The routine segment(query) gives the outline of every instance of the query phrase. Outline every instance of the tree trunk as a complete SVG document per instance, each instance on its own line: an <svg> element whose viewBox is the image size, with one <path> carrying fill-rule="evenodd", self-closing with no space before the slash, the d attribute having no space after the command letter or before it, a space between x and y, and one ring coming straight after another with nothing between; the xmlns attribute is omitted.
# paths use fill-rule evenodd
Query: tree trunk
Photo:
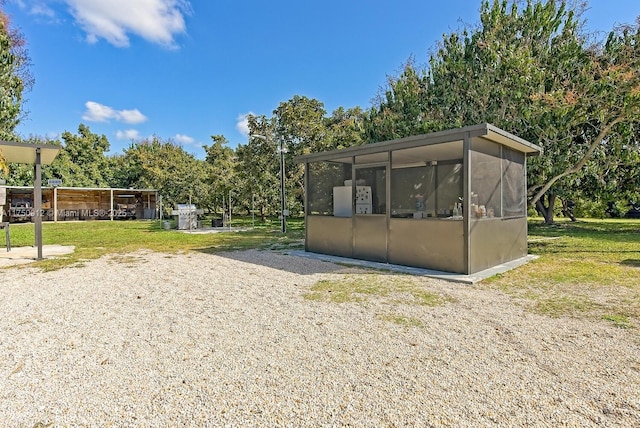
<svg viewBox="0 0 640 428"><path fill-rule="evenodd" d="M570 218L572 222L578 221L577 220L573 212L573 209L574 203L571 201L564 199L561 198L562 206L562 212L564 216Z"/></svg>
<svg viewBox="0 0 640 428"><path fill-rule="evenodd" d="M554 224L554 208L556 196L554 195L548 195L546 199L547 199L547 204L545 207L544 200L544 196L538 199L536 203L536 208L539 213L543 216L545 220L545 224Z"/></svg>

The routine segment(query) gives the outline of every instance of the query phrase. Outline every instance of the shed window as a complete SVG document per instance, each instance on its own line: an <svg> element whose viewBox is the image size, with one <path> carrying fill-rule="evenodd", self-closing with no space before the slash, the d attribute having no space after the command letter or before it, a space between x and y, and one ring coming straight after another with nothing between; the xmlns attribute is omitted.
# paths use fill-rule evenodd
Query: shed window
<svg viewBox="0 0 640 428"><path fill-rule="evenodd" d="M505 147L503 149L502 174L503 200L503 217L523 216L526 215L525 174L525 154Z"/></svg>
<svg viewBox="0 0 640 428"><path fill-rule="evenodd" d="M391 181L391 217L419 218L436 217L448 217L457 214L456 205L460 200L463 190L462 183L462 160L431 162L427 165L396 168L392 170Z"/></svg>
<svg viewBox="0 0 640 428"><path fill-rule="evenodd" d="M355 214L386 214L386 196L387 192L386 185L386 166L375 166L371 167L363 167L356 169L355 210Z"/></svg>
<svg viewBox="0 0 640 428"><path fill-rule="evenodd" d="M494 143L483 139L477 139L472 141L470 156L471 164L471 191L469 204L470 214L472 218L492 217L502 217L501 202L502 198L501 185L502 168L501 155L501 149L500 145Z"/></svg>
<svg viewBox="0 0 640 428"><path fill-rule="evenodd" d="M347 180L351 180L351 164L338 163L334 162L314 162L308 164L309 166L307 213L313 215L334 215L334 187L344 187ZM350 197L346 200L349 201Z"/></svg>

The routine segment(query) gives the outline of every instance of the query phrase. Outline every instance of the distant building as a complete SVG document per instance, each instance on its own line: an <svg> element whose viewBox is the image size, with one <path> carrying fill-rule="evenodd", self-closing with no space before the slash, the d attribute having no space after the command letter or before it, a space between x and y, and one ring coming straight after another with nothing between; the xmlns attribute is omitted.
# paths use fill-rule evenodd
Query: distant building
<svg viewBox="0 0 640 428"><path fill-rule="evenodd" d="M158 191L153 189L90 188L62 187L43 187L41 217L45 221L90 220L147 219L153 219L157 218ZM6 186L6 197L5 204L1 206L4 220L14 223L31 221L37 214L34 208L34 188L30 186Z"/></svg>

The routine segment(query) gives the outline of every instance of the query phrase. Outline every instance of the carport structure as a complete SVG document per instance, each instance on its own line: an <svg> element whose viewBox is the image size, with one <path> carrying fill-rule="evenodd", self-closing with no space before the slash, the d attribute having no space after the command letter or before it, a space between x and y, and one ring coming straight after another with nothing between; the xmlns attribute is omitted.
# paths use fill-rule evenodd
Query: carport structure
<svg viewBox="0 0 640 428"><path fill-rule="evenodd" d="M487 123L473 126L326 152L300 156L295 160L305 164L305 251L466 274L471 274L527 256L526 157L541 153L540 147Z"/></svg>
<svg viewBox="0 0 640 428"><path fill-rule="evenodd" d="M34 205L35 245L37 248L37 260L43 259L42 250L42 198L41 175L41 166L51 164L61 149L61 146L40 144L28 144L13 142L0 141L0 150L2 154L7 162L30 164L34 164Z"/></svg>

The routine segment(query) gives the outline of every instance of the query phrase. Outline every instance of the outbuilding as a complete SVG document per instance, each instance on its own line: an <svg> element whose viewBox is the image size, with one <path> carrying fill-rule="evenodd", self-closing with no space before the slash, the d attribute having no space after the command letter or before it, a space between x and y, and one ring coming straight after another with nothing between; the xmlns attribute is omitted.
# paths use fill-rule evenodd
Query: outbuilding
<svg viewBox="0 0 640 428"><path fill-rule="evenodd" d="M153 219L157 218L158 191L153 189L95 188L73 187L43 187L41 191L42 198L41 205L41 215L37 216L35 210L34 186L6 186L6 201L3 207L7 220L11 222L31 221L39 216L46 221L90 220L146 219Z"/></svg>
<svg viewBox="0 0 640 428"><path fill-rule="evenodd" d="M542 153L540 147L490 124L473 126L301 156L295 160L305 164L305 251L465 274L471 274L527 256L526 157Z"/></svg>

